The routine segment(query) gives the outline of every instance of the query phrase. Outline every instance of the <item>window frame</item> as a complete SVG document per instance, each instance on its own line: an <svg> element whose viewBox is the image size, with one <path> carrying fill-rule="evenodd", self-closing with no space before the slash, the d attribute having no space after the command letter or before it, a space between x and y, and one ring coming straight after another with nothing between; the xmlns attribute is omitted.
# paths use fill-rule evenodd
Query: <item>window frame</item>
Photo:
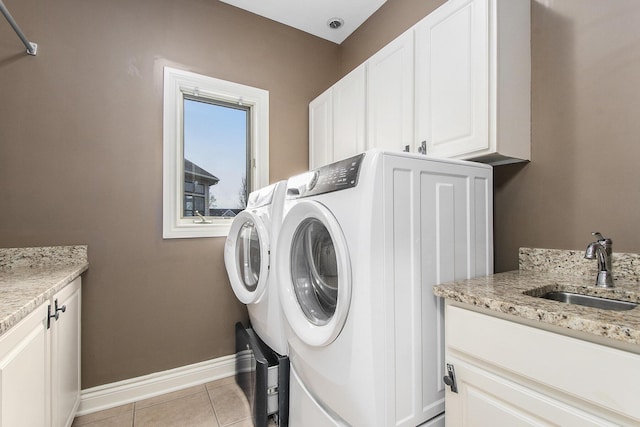
<svg viewBox="0 0 640 427"><path fill-rule="evenodd" d="M184 177L183 111L185 94L189 99L195 97L245 106L249 106L250 126L250 154L251 182L249 182L249 192L268 185L269 169L269 94L267 90L252 87L170 67L164 67L163 118L163 239L178 238L223 237L228 235L233 218L207 217L206 223L200 222L199 218L182 217L183 199L182 188Z"/></svg>

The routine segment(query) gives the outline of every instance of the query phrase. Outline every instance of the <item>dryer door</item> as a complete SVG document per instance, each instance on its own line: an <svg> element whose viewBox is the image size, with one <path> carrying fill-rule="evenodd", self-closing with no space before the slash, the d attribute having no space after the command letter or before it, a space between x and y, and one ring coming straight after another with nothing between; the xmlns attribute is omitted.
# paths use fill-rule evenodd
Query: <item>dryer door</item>
<svg viewBox="0 0 640 427"><path fill-rule="evenodd" d="M249 211L242 211L235 217L225 244L224 253L225 264L233 291L242 303L249 304L257 302L264 292L267 282L270 262L269 258L270 246L269 231L261 218Z"/></svg>
<svg viewBox="0 0 640 427"><path fill-rule="evenodd" d="M341 229L335 218L327 208L320 203L306 200L297 202L286 215L281 228L278 242L277 273L280 289L283 309L289 323L296 334L303 342L315 346L322 346L331 343L339 334L346 320L351 298L351 269L347 245Z"/></svg>

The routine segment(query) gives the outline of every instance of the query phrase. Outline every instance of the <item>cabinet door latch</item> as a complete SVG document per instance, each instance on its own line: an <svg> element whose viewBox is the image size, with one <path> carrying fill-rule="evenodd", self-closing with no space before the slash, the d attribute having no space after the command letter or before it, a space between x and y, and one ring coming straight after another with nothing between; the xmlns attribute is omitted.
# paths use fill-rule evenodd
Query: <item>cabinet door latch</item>
<svg viewBox="0 0 640 427"><path fill-rule="evenodd" d="M456 381L455 372L454 366L451 364L447 364L447 369L448 375L444 376L443 380L446 385L450 387L450 388L453 393L458 393L457 385Z"/></svg>

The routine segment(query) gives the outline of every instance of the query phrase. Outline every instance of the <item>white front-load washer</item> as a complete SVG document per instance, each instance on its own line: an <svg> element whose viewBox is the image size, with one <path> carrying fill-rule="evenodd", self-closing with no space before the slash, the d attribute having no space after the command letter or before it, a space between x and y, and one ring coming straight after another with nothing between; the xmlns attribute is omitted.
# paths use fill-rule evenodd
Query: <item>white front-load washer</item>
<svg viewBox="0 0 640 427"><path fill-rule="evenodd" d="M231 286L237 298L247 306L252 328L261 340L279 355L288 355L288 347L284 329L284 319L279 298L279 291L272 271L275 258L277 241L282 218L284 198L286 189L286 181L281 181L250 193L246 209L238 214L233 221L224 247L224 259Z"/></svg>
<svg viewBox="0 0 640 427"><path fill-rule="evenodd" d="M492 243L492 169L486 165L462 161L435 159L413 154L379 151L370 151L289 179L277 250L276 270L287 327L291 368L289 422L292 427L317 426L444 426L444 386L443 305L430 289L433 285L447 281L489 274L493 271Z"/></svg>

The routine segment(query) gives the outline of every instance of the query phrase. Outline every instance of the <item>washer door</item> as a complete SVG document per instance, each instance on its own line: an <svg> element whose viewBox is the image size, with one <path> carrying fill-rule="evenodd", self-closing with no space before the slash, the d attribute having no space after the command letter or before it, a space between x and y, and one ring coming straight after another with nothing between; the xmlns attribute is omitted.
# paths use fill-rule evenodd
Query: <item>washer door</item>
<svg viewBox="0 0 640 427"><path fill-rule="evenodd" d="M343 327L346 320L351 298L351 270L346 241L338 222L328 209L320 203L312 201L299 201L286 215L281 228L278 242L277 273L281 294L283 310L293 330L302 341L310 345L319 346L327 345L336 339Z"/></svg>
<svg viewBox="0 0 640 427"><path fill-rule="evenodd" d="M260 217L248 211L242 211L235 217L225 244L224 253L225 264L232 288L238 299L245 304L257 302L265 291L269 270L269 231Z"/></svg>

